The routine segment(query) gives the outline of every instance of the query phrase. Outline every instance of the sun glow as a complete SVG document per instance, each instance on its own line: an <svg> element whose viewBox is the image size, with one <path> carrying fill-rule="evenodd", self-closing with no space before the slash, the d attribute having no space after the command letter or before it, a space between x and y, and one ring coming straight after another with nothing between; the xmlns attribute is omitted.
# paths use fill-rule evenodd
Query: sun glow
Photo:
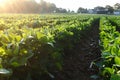
<svg viewBox="0 0 120 80"><path fill-rule="evenodd" d="M0 3L3 3L4 1L5 0L0 0Z"/></svg>
<svg viewBox="0 0 120 80"><path fill-rule="evenodd" d="M5 0L0 0L0 6L2 6L7 2L9 1Z"/></svg>
<svg viewBox="0 0 120 80"><path fill-rule="evenodd" d="M40 0L34 0L38 3L40 3Z"/></svg>

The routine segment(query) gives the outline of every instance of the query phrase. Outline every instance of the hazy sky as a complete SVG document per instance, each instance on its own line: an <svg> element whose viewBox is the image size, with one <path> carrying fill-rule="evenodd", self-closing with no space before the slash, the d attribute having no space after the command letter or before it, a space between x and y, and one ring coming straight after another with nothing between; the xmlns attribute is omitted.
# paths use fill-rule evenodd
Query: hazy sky
<svg viewBox="0 0 120 80"><path fill-rule="evenodd" d="M88 8L93 8L97 6L101 6L110 5L112 6L116 3L120 3L120 0L45 0L45 1L53 3L55 3L57 7L65 8L68 9L75 10L75 11L79 8L77 7L82 7L86 8L90 9Z"/></svg>

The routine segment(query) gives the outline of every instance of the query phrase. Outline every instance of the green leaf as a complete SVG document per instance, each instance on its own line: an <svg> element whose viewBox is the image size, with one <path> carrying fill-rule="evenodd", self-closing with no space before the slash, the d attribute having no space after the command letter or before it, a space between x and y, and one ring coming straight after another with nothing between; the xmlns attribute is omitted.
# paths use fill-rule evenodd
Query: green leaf
<svg viewBox="0 0 120 80"><path fill-rule="evenodd" d="M4 43L9 43L9 39L6 35L2 35L1 38L3 40L0 40Z"/></svg>
<svg viewBox="0 0 120 80"><path fill-rule="evenodd" d="M102 55L103 58L115 57L111 54L109 53L111 52L103 52Z"/></svg>
<svg viewBox="0 0 120 80"><path fill-rule="evenodd" d="M93 75L89 77L93 79L96 80L100 77L97 75Z"/></svg>
<svg viewBox="0 0 120 80"><path fill-rule="evenodd" d="M120 65L120 57L116 56L114 60L117 65Z"/></svg>
<svg viewBox="0 0 120 80"><path fill-rule="evenodd" d="M20 36L15 36L16 40L19 41L23 38Z"/></svg>
<svg viewBox="0 0 120 80"><path fill-rule="evenodd" d="M62 66L61 63L57 62L56 65L59 69L60 70L62 70Z"/></svg>
<svg viewBox="0 0 120 80"><path fill-rule="evenodd" d="M15 67L17 67L25 65L26 61L27 63L27 58L23 57L19 58L20 57L14 57L10 60L10 64Z"/></svg>
<svg viewBox="0 0 120 80"><path fill-rule="evenodd" d="M18 55L19 51L20 47L19 49L19 45L16 45L14 50L13 53Z"/></svg>
<svg viewBox="0 0 120 80"><path fill-rule="evenodd" d="M109 79L112 80L120 80L120 74L112 74L111 78Z"/></svg>
<svg viewBox="0 0 120 80"><path fill-rule="evenodd" d="M4 49L1 47L0 48L0 56L2 56L6 54Z"/></svg>
<svg viewBox="0 0 120 80"><path fill-rule="evenodd" d="M20 66L18 62L12 62L11 65L15 67L19 67Z"/></svg>
<svg viewBox="0 0 120 80"><path fill-rule="evenodd" d="M114 44L111 50L111 54L113 55L116 55L117 51L117 49L115 45Z"/></svg>
<svg viewBox="0 0 120 80"><path fill-rule="evenodd" d="M103 75L107 74L105 73L114 74L115 70L111 68L107 67L106 66L103 72Z"/></svg>
<svg viewBox="0 0 120 80"><path fill-rule="evenodd" d="M44 36L44 35L39 32L36 32L37 38L39 39Z"/></svg>
<svg viewBox="0 0 120 80"><path fill-rule="evenodd" d="M12 73L12 71L11 70L3 69L5 68L1 69L0 70L0 75L6 76L10 76Z"/></svg>
<svg viewBox="0 0 120 80"><path fill-rule="evenodd" d="M54 47L54 44L50 42L46 43L52 47Z"/></svg>
<svg viewBox="0 0 120 80"><path fill-rule="evenodd" d="M119 48L117 55L120 56L120 50Z"/></svg>
<svg viewBox="0 0 120 80"><path fill-rule="evenodd" d="M44 36L40 38L41 43L45 43L49 41L48 40L46 36Z"/></svg>

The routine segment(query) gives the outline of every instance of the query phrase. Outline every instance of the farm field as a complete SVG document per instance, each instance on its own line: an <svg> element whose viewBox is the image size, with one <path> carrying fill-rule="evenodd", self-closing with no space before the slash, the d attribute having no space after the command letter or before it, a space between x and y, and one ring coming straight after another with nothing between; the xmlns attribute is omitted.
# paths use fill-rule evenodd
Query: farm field
<svg viewBox="0 0 120 80"><path fill-rule="evenodd" d="M120 25L120 16L109 15L79 14L40 14L1 14L0 17L0 80L120 80Z"/></svg>

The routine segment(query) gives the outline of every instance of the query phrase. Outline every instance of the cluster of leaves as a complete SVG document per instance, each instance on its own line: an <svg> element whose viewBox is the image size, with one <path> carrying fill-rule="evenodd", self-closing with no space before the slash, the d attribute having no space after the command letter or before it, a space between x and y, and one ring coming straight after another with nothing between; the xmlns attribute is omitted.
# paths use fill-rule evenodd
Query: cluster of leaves
<svg viewBox="0 0 120 80"><path fill-rule="evenodd" d="M111 21L109 22L114 26L116 26L116 30L120 32L120 17L118 16L112 16L107 18Z"/></svg>
<svg viewBox="0 0 120 80"><path fill-rule="evenodd" d="M101 30L100 35L101 42L100 44L102 48L102 60L99 65L99 66L101 70L101 74L104 78L104 80L109 80L107 79L114 80L119 80L120 78L120 48L119 50L120 46L120 33L116 30L116 26L114 26L112 25L110 20L106 17L102 17L104 18L101 18L100 23L100 32Z"/></svg>
<svg viewBox="0 0 120 80"><path fill-rule="evenodd" d="M35 71L37 75L38 74L42 74L40 73L45 72L47 73L47 67L51 66L49 65L59 64L61 64L57 62L60 56L59 51L55 50L53 43L54 43L54 39L52 35L48 32L48 33L45 32L40 30L36 30L28 28L27 29L17 30L10 29L5 31L2 31L0 37L0 44L1 44L0 48L1 66L1 70L6 69L8 69L9 73L13 73L13 75L17 75L15 74L17 70L18 74L19 72L24 74L24 75L28 75L29 72L33 74L29 74L29 75L33 75ZM25 77L26 76L21 76L23 77L17 76L21 79L24 79ZM17 68L22 67L24 69L23 72L22 71L22 70ZM3 73L5 73L4 71ZM51 64L48 64L49 63ZM9 70L10 69L12 70ZM32 71L34 72L31 72Z"/></svg>
<svg viewBox="0 0 120 80"><path fill-rule="evenodd" d="M33 17L26 18L25 16L21 16L24 18L19 20L20 23L23 23L23 25L20 25L17 21L17 26L14 26L14 23L8 20L12 18L17 20L19 17L17 19L17 14L16 17L10 16L9 19L6 16L6 18L10 23L13 26L7 29L0 30L0 79L3 80L7 78L9 79L7 80L32 80L30 79L36 80L40 80L40 76L43 74L47 74L52 78L54 78L55 77L51 74L52 70L62 70L62 53L63 53L68 50L70 50L77 44L80 39L81 34L82 30L83 32L89 30L93 21L95 20L94 18L74 17L76 16L68 17L60 17L60 20L58 20L63 22L59 24L58 25L54 19L56 20L58 18L53 17L53 22L55 22L56 25L52 25L44 26L40 28L32 28L28 26L29 27L21 27L24 26L30 19L34 21ZM44 19L41 18L41 20L46 21L46 25L47 23L47 21L52 22L48 20L46 18ZM41 23L38 23L38 25L41 25ZM38 17L39 16L35 17L38 18ZM37 26L36 24L35 27Z"/></svg>
<svg viewBox="0 0 120 80"><path fill-rule="evenodd" d="M63 23L67 23L71 22L71 21L76 19L77 20L82 21L86 21L90 18L86 17L83 17L79 19L77 18L80 16L76 17L75 15L71 17L68 15L62 16L64 15L58 15L60 16L56 15L51 15L53 16L45 15L40 15L42 16L38 15L31 15L33 14L29 15L31 14L21 15L22 14L16 15L10 15L10 14L7 16L3 14L1 15L0 16L0 30L3 30L13 28L20 28L20 29L24 27L34 28L38 28L46 26L50 26L50 27L58 25L61 25Z"/></svg>
<svg viewBox="0 0 120 80"><path fill-rule="evenodd" d="M63 51L68 53L72 51L77 44L79 44L79 42L82 36L81 35L81 34L87 32L85 31L90 30L92 22L96 19L92 18L89 18L91 19L87 20L87 22L83 21L85 22L81 22L78 20L74 20L68 23L66 23L62 25L59 27L57 26L55 29L54 33L56 36L55 35L55 40L58 44L59 45L56 45L61 47Z"/></svg>

